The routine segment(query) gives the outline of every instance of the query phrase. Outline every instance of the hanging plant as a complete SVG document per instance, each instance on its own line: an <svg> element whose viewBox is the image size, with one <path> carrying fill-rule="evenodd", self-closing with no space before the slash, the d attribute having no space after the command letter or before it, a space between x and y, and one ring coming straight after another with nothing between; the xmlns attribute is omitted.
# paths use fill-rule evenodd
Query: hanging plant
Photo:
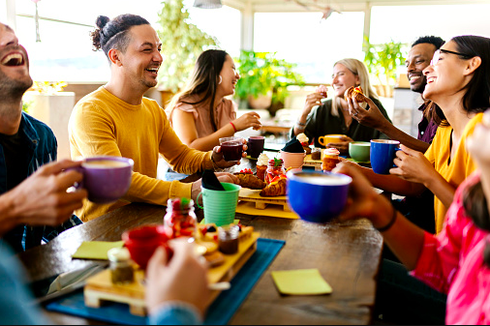
<svg viewBox="0 0 490 326"><path fill-rule="evenodd" d="M404 44L400 42L394 42L392 39L390 42L381 44L372 44L369 42L369 38L365 37L364 43L365 45L365 57L364 61L370 73L376 77L380 85L384 85L391 86L395 85L396 79L396 70L405 63L405 57L404 59L402 48Z"/></svg>

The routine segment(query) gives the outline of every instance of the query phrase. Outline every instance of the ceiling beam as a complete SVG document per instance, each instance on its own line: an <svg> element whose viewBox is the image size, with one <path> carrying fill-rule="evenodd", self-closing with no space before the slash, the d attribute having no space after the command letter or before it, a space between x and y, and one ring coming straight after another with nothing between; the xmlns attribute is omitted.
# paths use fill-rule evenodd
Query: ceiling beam
<svg viewBox="0 0 490 326"><path fill-rule="evenodd" d="M316 7L319 6L330 6L337 10L346 12L349 11L364 11L367 5L371 7L378 6L405 6L428 5L446 5L479 4L490 4L490 0L402 0L376 0L372 1L366 0L315 0L301 0L302 3L309 4ZM244 10L245 7L251 6L253 12L306 12L308 10L291 0L222 0L223 4L239 10Z"/></svg>

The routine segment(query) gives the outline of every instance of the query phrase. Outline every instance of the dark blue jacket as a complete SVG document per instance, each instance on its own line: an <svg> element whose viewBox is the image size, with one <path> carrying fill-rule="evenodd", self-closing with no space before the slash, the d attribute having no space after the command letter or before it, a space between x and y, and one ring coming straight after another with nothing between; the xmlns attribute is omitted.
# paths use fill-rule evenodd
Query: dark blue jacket
<svg viewBox="0 0 490 326"><path fill-rule="evenodd" d="M19 148L19 150L24 150L28 152L28 169L25 176L31 175L41 166L57 159L57 141L53 132L47 125L23 112L19 130L27 139L28 148ZM9 233L9 237L15 239L14 243L11 240L11 245L16 252L22 251L41 244L41 240L47 242L63 231L74 225L81 224L81 222L76 216L72 216L72 218L59 227L34 227L26 226L17 227ZM0 143L0 194L7 192L7 179L8 173L3 148Z"/></svg>

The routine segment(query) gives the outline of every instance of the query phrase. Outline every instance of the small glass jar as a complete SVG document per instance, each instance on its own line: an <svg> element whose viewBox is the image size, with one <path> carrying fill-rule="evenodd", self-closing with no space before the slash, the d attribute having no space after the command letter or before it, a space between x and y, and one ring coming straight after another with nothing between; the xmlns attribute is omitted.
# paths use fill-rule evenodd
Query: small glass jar
<svg viewBox="0 0 490 326"><path fill-rule="evenodd" d="M265 183L270 184L273 179L277 176L283 175L285 174L285 170L283 166L284 161L280 158L275 158L270 160L267 168L265 178Z"/></svg>
<svg viewBox="0 0 490 326"><path fill-rule="evenodd" d="M231 225L224 227L218 227L218 243L219 251L225 254L229 255L234 254L238 252L239 238L239 231L240 229L238 225Z"/></svg>
<svg viewBox="0 0 490 326"><path fill-rule="evenodd" d="M163 221L166 234L171 239L181 237L191 237L195 234L197 226L197 218L194 209L194 200L187 198L172 198L167 200L167 211Z"/></svg>
<svg viewBox="0 0 490 326"><path fill-rule="evenodd" d="M321 160L321 148L316 148L316 147L312 149L311 155L311 159L314 160Z"/></svg>
<svg viewBox="0 0 490 326"><path fill-rule="evenodd" d="M128 284L134 282L134 271L131 263L130 254L127 248L111 248L107 253L110 264L109 268L111 272L111 280L113 284Z"/></svg>

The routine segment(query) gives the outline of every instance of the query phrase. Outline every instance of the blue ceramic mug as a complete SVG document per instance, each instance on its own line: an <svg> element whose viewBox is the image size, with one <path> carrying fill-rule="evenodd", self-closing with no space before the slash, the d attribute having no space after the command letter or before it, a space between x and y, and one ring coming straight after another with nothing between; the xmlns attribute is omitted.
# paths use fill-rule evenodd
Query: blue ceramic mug
<svg viewBox="0 0 490 326"><path fill-rule="evenodd" d="M396 156L396 152L399 148L400 142L396 140L378 139L372 139L371 142L370 160L373 171L378 174L389 174L389 171L394 165L393 161Z"/></svg>
<svg viewBox="0 0 490 326"><path fill-rule="evenodd" d="M317 223L326 223L330 221L341 213L347 201L349 187L353 179L346 175L335 173L295 169L297 170L290 170L287 174L287 201L290 208L304 220Z"/></svg>

